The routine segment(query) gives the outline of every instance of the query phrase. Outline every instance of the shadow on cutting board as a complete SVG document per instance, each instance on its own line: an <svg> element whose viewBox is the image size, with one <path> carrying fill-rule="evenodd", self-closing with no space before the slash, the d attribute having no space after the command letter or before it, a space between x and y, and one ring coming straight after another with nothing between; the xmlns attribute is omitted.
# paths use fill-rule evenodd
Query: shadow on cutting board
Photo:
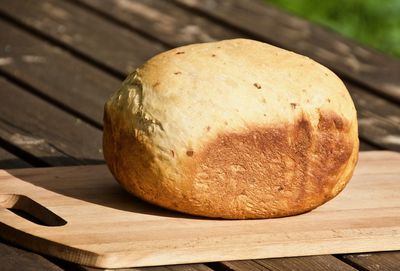
<svg viewBox="0 0 400 271"><path fill-rule="evenodd" d="M148 203L128 193L117 183L105 164L96 165L73 167L35 168L9 170L5 170L11 175L19 179L43 188L49 191L68 197L115 209L125 211L151 215L175 218L198 219L212 219L185 214L170 210L165 209ZM24 191L20 191L20 195L24 195Z"/></svg>

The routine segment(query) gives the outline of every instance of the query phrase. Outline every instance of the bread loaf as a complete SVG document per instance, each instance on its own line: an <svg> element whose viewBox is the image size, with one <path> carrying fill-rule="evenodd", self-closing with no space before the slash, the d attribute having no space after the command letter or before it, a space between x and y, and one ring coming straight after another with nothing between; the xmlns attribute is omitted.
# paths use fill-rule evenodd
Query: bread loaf
<svg viewBox="0 0 400 271"><path fill-rule="evenodd" d="M341 80L327 68L306 57L260 42L243 39L236 39L217 42L190 45L174 49L155 56L127 77L120 88L105 104L103 148L106 161L113 175L126 190L145 201L170 209L201 216L236 219L280 217L303 213L317 207L336 196L345 186L351 177L358 158L358 137L356 111L350 95Z"/></svg>

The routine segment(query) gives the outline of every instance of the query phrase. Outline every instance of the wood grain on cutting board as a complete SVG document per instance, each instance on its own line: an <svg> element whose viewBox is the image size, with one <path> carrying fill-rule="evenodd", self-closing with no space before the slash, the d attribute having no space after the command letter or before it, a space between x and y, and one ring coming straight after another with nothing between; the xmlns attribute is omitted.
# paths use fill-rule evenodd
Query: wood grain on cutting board
<svg viewBox="0 0 400 271"><path fill-rule="evenodd" d="M129 195L120 188L104 165L71 167L7 170L0 171L0 214L0 237L30 249L84 265L107 268L127 267L244 259L374 251L395 250L400 249L400 154L380 151L362 153L354 176L350 183L340 195L326 204L306 214L283 218L260 220L244 220L238 221L201 218L165 210L145 203ZM15 214L6 208L24 209L40 219L45 224L54 226L38 225Z"/></svg>

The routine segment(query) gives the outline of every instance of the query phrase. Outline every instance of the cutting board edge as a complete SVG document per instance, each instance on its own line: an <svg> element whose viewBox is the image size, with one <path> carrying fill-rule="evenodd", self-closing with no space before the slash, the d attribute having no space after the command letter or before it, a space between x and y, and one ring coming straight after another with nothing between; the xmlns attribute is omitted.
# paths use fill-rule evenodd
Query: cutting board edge
<svg viewBox="0 0 400 271"><path fill-rule="evenodd" d="M34 252L61 259L81 265L97 268L116 268L147 267L156 266L159 262L160 253L146 257L135 257L134 252L125 253L121 252L105 254L98 254L85 250L71 247L48 240L37 237L21 231L19 231L18 238L9 238L4 235L0 236L9 242L18 246L23 242L23 247ZM218 254L206 254L211 256L206 257L203 253L198 253L197 258L189 260L183 257L179 258L182 253L171 250L166 251L161 265L189 264L196 263L241 260L260 259L291 257L296 257L335 254L360 253L367 253L381 251L393 251L400 250L400 243L393 243L391 244L386 242L383 247L376 247L369 249L365 249L364 242L357 241L360 243L359 248L354 248L354 240L350 240L353 247L347 246L347 250L342 247L334 249L327 248L321 251L320 245L308 246L308 250L299 248L298 253L291 251L291 253L285 253L276 249L275 243L269 247L265 246L260 246L262 251L256 254L254 253L249 256L236 256L240 253L231 254L234 256L220 256L220 248ZM1 222L0 227L4 229L4 226L10 227ZM393 236L386 236L387 240L393 240ZM225 255L229 254L232 248L229 248ZM332 241L328 240L327 243L332 244ZM342 245L347 243L339 241ZM291 246L294 244L286 244ZM314 248L312 252L310 248ZM305 243L300 246L305 246ZM274 252L267 252L269 250ZM313 251L319 251L318 253Z"/></svg>
<svg viewBox="0 0 400 271"><path fill-rule="evenodd" d="M6 223L0 222L0 237L5 240L16 246L18 246L32 251L41 254L84 265L96 267L96 262L100 259L108 255L100 255L94 252L73 247L57 242L33 235L22 230L16 229Z"/></svg>
<svg viewBox="0 0 400 271"><path fill-rule="evenodd" d="M380 251L391 251L400 250L400 243L393 241L399 239L392 235L383 236L379 236L380 246L376 246L376 239L367 238L359 240L359 238L344 240L325 240L321 249L321 244L309 244L307 240L295 244L291 243L285 243L278 246L274 243L268 245L264 244L252 248L260 251L258 252L251 252L246 248L222 246L217 249L219 251L210 256L209 248L205 248L205 252L201 253L197 252L196 258L190 260L181 256L185 253L185 249L177 250L170 249L164 250L162 255L159 250L157 253L147 252L143 250L139 253L134 251L126 252L119 252L100 254L87 250L73 247L32 235L21 230L16 229L0 221L1 237L13 244L35 252L78 264L98 268L115 268L144 267L157 266L160 261L160 254L162 257L162 265L187 264L194 263L224 261L258 259L292 257L332 254L365 253ZM247 252L250 256L237 256L243 255ZM286 250L287 246L291 246L291 250ZM299 247L293 251L293 246ZM306 245L308 250L303 250ZM400 233L400 226L398 230Z"/></svg>

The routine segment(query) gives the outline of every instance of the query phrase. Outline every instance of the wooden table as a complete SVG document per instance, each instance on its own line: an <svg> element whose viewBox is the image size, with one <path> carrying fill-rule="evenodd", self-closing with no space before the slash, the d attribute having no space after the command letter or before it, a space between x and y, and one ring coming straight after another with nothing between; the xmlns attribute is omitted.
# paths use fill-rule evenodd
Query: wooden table
<svg viewBox="0 0 400 271"><path fill-rule="evenodd" d="M185 0L162 1L152 0L129 1L71 0L66 1L48 0L1 0L0 5L0 168L36 167L103 163L101 144L102 115L104 101L120 84L127 73L153 55L167 49L185 44L240 37L247 37L263 41L307 55L332 69L344 80L352 95L358 111L361 150L384 149L400 151L400 61L359 45L334 33L254 0L249 1ZM127 270L318 270L400 270L400 251L343 255L332 255L210 263L150 268L139 268ZM35 270L90 269L32 253L2 242L0 246L0 270Z"/></svg>

